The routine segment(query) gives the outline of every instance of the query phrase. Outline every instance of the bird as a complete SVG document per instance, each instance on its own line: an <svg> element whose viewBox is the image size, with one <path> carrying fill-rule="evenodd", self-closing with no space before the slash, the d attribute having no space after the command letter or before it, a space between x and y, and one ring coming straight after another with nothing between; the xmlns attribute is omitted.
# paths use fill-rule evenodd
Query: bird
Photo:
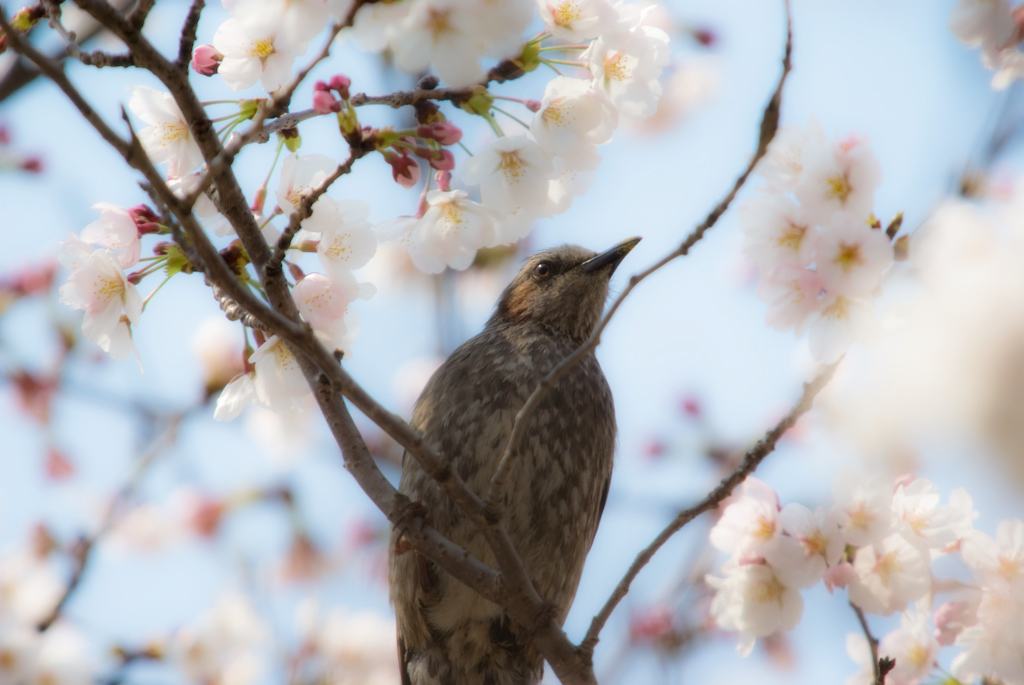
<svg viewBox="0 0 1024 685"><path fill-rule="evenodd" d="M531 255L501 295L483 331L457 348L430 378L415 405L410 423L478 496L484 497L513 429L516 416L544 376L585 342L601 320L613 272L641 238L630 238L600 254L576 245L563 245ZM510 458L505 486L497 501L499 516L535 587L562 625L569 611L608 496L617 431L611 391L592 349L546 393L529 420L519 450ZM389 545L389 595L396 614L402 685L536 685L543 675L543 660L520 626L500 606L488 601L400 541L400 534L393 529ZM431 524L442 534L494 568L495 560L478 527L446 496L416 460L405 453L399 491L425 510Z"/></svg>

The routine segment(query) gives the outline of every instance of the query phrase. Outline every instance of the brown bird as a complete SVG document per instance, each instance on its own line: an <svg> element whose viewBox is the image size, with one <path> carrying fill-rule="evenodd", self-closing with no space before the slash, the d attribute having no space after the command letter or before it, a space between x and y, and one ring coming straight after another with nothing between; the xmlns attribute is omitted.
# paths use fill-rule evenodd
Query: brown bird
<svg viewBox="0 0 1024 685"><path fill-rule="evenodd" d="M483 497L509 440L516 415L545 374L584 343L601 318L612 272L640 238L632 238L599 255L580 246L562 246L531 256L498 300L496 310L481 333L458 348L429 380L413 411L412 424L477 494ZM560 625L570 609L608 494L617 429L611 392L594 354L590 352L551 389L530 418L520 449L512 457L500 507L501 519L539 593L554 606ZM403 685L531 685L541 681L544 660L505 611L482 597L415 552L396 553L396 536L393 532L389 550L390 597L397 616L398 640ZM404 455L400 491L425 507L435 528L492 568L496 563L482 534L411 457Z"/></svg>

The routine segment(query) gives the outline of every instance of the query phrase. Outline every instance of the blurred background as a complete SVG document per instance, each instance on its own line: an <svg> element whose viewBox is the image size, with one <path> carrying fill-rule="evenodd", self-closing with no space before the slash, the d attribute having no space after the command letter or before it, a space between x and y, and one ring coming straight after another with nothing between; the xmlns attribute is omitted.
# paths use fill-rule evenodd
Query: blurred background
<svg viewBox="0 0 1024 685"><path fill-rule="evenodd" d="M227 325L199 275L175 276L153 301L133 334L143 364L113 361L78 333L81 317L56 301L66 274L53 262L57 243L96 219L96 201L129 207L147 201L134 176L47 81L19 82L15 55L0 55L0 223L5 249L0 252L0 598L42 618L67 593L48 658L66 665L67 682L170 683L397 683L394 628L386 591L386 521L351 480L315 408L281 416L253 406L230 424L212 420L212 401L242 355L240 327ZM1024 187L1020 181L1024 103L1019 86L995 92L977 52L960 44L946 26L953 0L793 0L794 67L783 98L782 122L803 126L815 116L830 136L867 134L884 172L874 211L884 223L903 210L912 258L895 266L880 302L887 335L873 350L855 345L819 403L757 472L786 502L826 505L840 467L890 476L911 472L936 482L943 497L962 486L974 497L978 528L992 535L999 520L1021 516L1024 481ZM660 3L655 20L674 40L660 110L652 119L619 128L591 187L564 215L541 221L518 246L482 252L471 269L428 277L387 244L358 275L378 288L372 300L355 303L363 326L345 366L380 402L405 417L433 368L488 319L497 295L532 250L569 242L600 251L633 234L644 237L613 279L613 289L672 249L726 192L753 152L762 109L778 78L785 34L781 2L720 0ZM692 253L649 278L625 301L597 353L615 395L620 439L608 505L566 628L578 641L635 555L680 509L698 500L793 403L816 369L804 340L766 327L734 211L729 211ZM859 670L846 654L846 634L860 629L843 591L805 590L804 616L796 630L762 641L746 660L735 654L735 638L713 629L704 577L723 561L705 543L712 519L704 516L675 537L644 570L606 628L595 656L601 683L836 683ZM332 187L331 197L369 201L374 223L415 212L419 190L402 190L376 155ZM350 75L353 92L380 94L411 87L416 80L346 40L312 76ZM134 70L95 70L71 62L67 71L99 111L115 122L130 86L159 84ZM170 52L188 4L160 0L146 25L152 40ZM329 117L303 123L301 155L319 151L343 160L346 149ZM401 451L359 415L360 425L387 475L397 484ZM263 182L274 150L253 146L235 167L245 189ZM501 95L539 99L549 75L537 73L494 89ZM444 105L470 148L489 138L486 124ZM364 107L359 117L374 126L409 123L410 112ZM198 42L207 43L227 15L217 2L203 15ZM204 100L225 97L221 83L192 75ZM312 79L294 97L298 108L309 107ZM899 620L870 617L877 637ZM117 49L100 34L89 49ZM750 196L760 181L755 176L736 202Z"/></svg>

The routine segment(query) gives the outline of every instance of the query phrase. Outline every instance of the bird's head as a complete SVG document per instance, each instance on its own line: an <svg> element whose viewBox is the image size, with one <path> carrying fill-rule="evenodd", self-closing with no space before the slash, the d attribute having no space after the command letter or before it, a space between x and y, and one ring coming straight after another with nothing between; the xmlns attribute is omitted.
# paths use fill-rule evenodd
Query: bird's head
<svg viewBox="0 0 1024 685"><path fill-rule="evenodd" d="M617 266L641 239L635 236L600 254L576 245L564 245L538 253L530 257L500 297L492 323L536 323L564 333L579 342L586 340L600 320L609 291L609 281Z"/></svg>

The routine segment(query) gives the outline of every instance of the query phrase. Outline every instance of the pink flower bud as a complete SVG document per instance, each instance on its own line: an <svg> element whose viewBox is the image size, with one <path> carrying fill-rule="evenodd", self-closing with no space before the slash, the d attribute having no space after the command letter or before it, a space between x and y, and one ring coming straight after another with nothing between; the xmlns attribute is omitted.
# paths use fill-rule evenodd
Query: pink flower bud
<svg viewBox="0 0 1024 685"><path fill-rule="evenodd" d="M713 30L706 28L697 28L692 31L692 35L697 42L703 46L710 47L716 43L718 39L717 35Z"/></svg>
<svg viewBox="0 0 1024 685"><path fill-rule="evenodd" d="M934 635L937 642L942 646L947 646L953 644L961 631L966 628L977 623L977 608L965 601L954 601L942 604L934 613L933 620L935 627Z"/></svg>
<svg viewBox="0 0 1024 685"><path fill-rule="evenodd" d="M51 446L47 452L45 460L45 469L47 477L51 480L63 480L69 478L75 474L75 468L73 463L63 454L55 448Z"/></svg>
<svg viewBox="0 0 1024 685"><path fill-rule="evenodd" d="M350 96L349 87L350 89L351 81L346 75L339 74L332 77L329 82L330 89L337 91L342 100L348 100Z"/></svg>
<svg viewBox="0 0 1024 685"><path fill-rule="evenodd" d="M202 75L207 76L211 76L218 71L220 63L223 59L224 55L218 52L214 46L210 45L201 45L195 48L191 64L193 70Z"/></svg>
<svg viewBox="0 0 1024 685"><path fill-rule="evenodd" d="M636 612L630 617L629 626L630 639L634 642L656 642L664 638L672 631L674 622L671 612L667 608L658 607Z"/></svg>
<svg viewBox="0 0 1024 685"><path fill-rule="evenodd" d="M328 90L315 90L312 99L313 109L320 114L327 114L341 111L342 107L341 102L335 99L332 93Z"/></svg>
<svg viewBox="0 0 1024 685"><path fill-rule="evenodd" d="M831 593L835 587L844 588L853 580L856 574L852 565L847 562L842 562L828 568L824 575L824 581L827 589Z"/></svg>
<svg viewBox="0 0 1024 685"><path fill-rule="evenodd" d="M30 156L22 160L20 164L21 169L30 173L41 173L44 168L43 162L41 158L36 156Z"/></svg>
<svg viewBox="0 0 1024 685"><path fill-rule="evenodd" d="M531 111L535 113L540 111L542 104L540 101L532 99L526 99L523 104Z"/></svg>
<svg viewBox="0 0 1024 685"><path fill-rule="evenodd" d="M385 158L392 167L394 180L408 190L418 183L420 176L420 168L416 161L410 157L397 155L392 155Z"/></svg>
<svg viewBox="0 0 1024 685"><path fill-rule="evenodd" d="M460 128L451 122L445 121L417 127L417 135L423 138L432 139L445 146L458 143L462 137L462 132Z"/></svg>
<svg viewBox="0 0 1024 685"><path fill-rule="evenodd" d="M434 152L436 153L427 160L431 167L439 171L449 171L453 169L455 165L455 160L453 154L448 150L439 150Z"/></svg>
<svg viewBox="0 0 1024 685"><path fill-rule="evenodd" d="M449 190L452 175L451 175L450 171L444 170L446 171L437 171L435 174L435 181L439 190L444 191Z"/></svg>
<svg viewBox="0 0 1024 685"><path fill-rule="evenodd" d="M0 125L0 145L9 145L11 141L10 132L6 126Z"/></svg>
<svg viewBox="0 0 1024 685"><path fill-rule="evenodd" d="M683 413L693 418L697 418L701 416L702 412L702 408L699 399L692 395L687 395L680 400L680 404L679 406Z"/></svg>
<svg viewBox="0 0 1024 685"><path fill-rule="evenodd" d="M897 490L902 486L907 487L916 480L916 476L911 473L906 473L897 477L894 481L894 491Z"/></svg>
<svg viewBox="0 0 1024 685"><path fill-rule="evenodd" d="M140 204L127 210L139 230L139 236L159 232L161 228L160 219L151 208L143 204Z"/></svg>

